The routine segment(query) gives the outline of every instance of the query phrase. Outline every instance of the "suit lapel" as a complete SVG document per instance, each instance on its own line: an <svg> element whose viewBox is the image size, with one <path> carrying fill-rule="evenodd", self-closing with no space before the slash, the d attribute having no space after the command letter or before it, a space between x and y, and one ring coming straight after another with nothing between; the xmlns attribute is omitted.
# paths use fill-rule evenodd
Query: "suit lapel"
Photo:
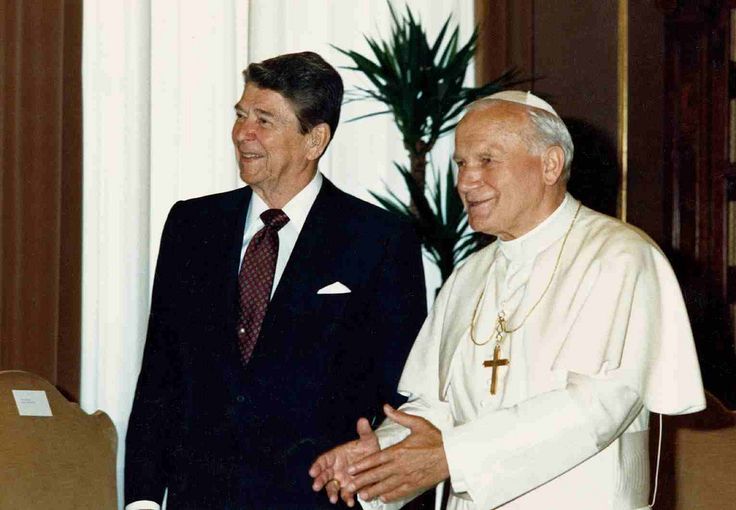
<svg viewBox="0 0 736 510"><path fill-rule="evenodd" d="M237 281L246 216L252 195L252 191L248 186L226 198L218 212L220 216L211 226L211 246L210 257L214 262L215 270L211 273L214 280L211 293L212 310L222 311L222 315L215 316L213 327L222 332L213 338L217 342L221 342L221 346L212 349L211 354L215 357L213 369L220 370L224 378L225 390L234 398L239 394L242 387L242 366L235 332L237 320Z"/></svg>
<svg viewBox="0 0 736 510"><path fill-rule="evenodd" d="M235 196L235 200L226 203L222 221L221 233L215 255L220 254L224 259L222 275L222 285L219 287L225 291L221 293L223 301L221 310L226 310L227 331L235 333L236 324L237 282L245 223L247 210L252 196L252 190L248 186Z"/></svg>

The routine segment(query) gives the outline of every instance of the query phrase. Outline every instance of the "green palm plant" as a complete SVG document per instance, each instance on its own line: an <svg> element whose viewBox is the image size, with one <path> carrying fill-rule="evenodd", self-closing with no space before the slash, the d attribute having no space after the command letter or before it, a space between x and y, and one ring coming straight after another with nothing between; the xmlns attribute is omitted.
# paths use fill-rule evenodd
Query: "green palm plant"
<svg viewBox="0 0 736 510"><path fill-rule="evenodd" d="M427 190L422 190L414 180L409 170L404 166L394 163L396 169L402 176L409 192L414 208L403 202L396 194L389 190L387 197L374 193L370 194L386 209L412 220L431 260L438 266L443 282L449 277L455 265L469 255L478 247L487 243L490 239L482 234L468 232L467 216L459 196L454 190L454 181L451 162L445 172L444 187L440 173L435 171L432 180L434 184Z"/></svg>
<svg viewBox="0 0 736 510"><path fill-rule="evenodd" d="M385 42L364 36L372 53L369 57L354 51L335 48L353 61L347 69L363 73L372 87L359 87L350 92L349 101L365 99L377 100L385 105L386 109L358 117L354 120L377 115L392 114L403 139L403 144L409 155L409 167L394 164L404 178L412 201L407 207L391 192L389 197L374 196L383 206L408 217L414 222L431 257L440 268L444 280L451 272L454 265L476 249L481 236L467 234L467 222L460 200L452 190L454 186L452 169L449 165L444 180L437 171L434 190L426 190L426 174L429 154L439 138L453 129L462 110L473 101L527 80L518 80L517 71L509 70L496 79L478 87L464 86L466 72L477 47L478 33L477 27L467 42L461 45L459 39L459 27L450 30L451 15L446 19L435 40L431 44L421 23L407 6L404 14L399 17L389 2L391 21L391 35ZM443 180L446 187L439 186Z"/></svg>

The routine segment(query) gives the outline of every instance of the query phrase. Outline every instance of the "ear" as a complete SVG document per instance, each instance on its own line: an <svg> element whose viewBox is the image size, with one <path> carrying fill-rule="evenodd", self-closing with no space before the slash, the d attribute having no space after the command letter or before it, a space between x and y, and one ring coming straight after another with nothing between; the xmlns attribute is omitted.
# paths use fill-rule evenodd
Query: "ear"
<svg viewBox="0 0 736 510"><path fill-rule="evenodd" d="M557 184L560 180L563 172L565 161L564 151L558 146L551 146L546 149L542 155L543 171L543 180L545 184L550 186Z"/></svg>
<svg viewBox="0 0 736 510"><path fill-rule="evenodd" d="M307 154L307 158L310 160L317 160L321 156L329 142L331 135L329 126L325 123L321 123L312 128L306 136Z"/></svg>

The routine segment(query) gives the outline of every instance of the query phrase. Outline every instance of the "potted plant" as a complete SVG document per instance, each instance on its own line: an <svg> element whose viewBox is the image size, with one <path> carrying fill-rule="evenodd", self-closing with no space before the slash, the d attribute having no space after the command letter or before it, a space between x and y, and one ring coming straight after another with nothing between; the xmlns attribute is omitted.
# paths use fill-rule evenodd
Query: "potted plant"
<svg viewBox="0 0 736 510"><path fill-rule="evenodd" d="M353 61L347 68L362 73L371 84L371 88L356 88L349 100L374 99L384 104L387 109L365 115L352 120L388 113L393 115L409 157L409 166L393 163L403 177L411 198L410 204L403 203L395 193L389 191L387 196L371 193L385 208L409 218L413 222L430 258L439 268L443 281L450 275L455 265L489 240L486 236L469 232L465 211L455 189L452 162L442 171L431 165L433 177L431 187L426 186L428 155L440 137L454 129L459 115L466 106L477 99L522 82L513 69L479 87L464 86L466 73L477 47L478 33L477 26L468 41L460 46L458 26L450 30L451 15L445 20L434 42L430 43L420 20L416 18L408 6L402 16L398 16L390 2L391 34L388 40L381 41L365 36L372 55L366 56L354 51L335 48Z"/></svg>

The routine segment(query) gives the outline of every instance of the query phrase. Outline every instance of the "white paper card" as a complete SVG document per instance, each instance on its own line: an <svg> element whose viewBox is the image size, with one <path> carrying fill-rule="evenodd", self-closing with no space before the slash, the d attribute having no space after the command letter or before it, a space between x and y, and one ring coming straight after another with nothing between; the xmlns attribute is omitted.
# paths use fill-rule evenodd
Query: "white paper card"
<svg viewBox="0 0 736 510"><path fill-rule="evenodd" d="M18 411L21 416L52 416L52 414L46 393L44 390L12 390Z"/></svg>

